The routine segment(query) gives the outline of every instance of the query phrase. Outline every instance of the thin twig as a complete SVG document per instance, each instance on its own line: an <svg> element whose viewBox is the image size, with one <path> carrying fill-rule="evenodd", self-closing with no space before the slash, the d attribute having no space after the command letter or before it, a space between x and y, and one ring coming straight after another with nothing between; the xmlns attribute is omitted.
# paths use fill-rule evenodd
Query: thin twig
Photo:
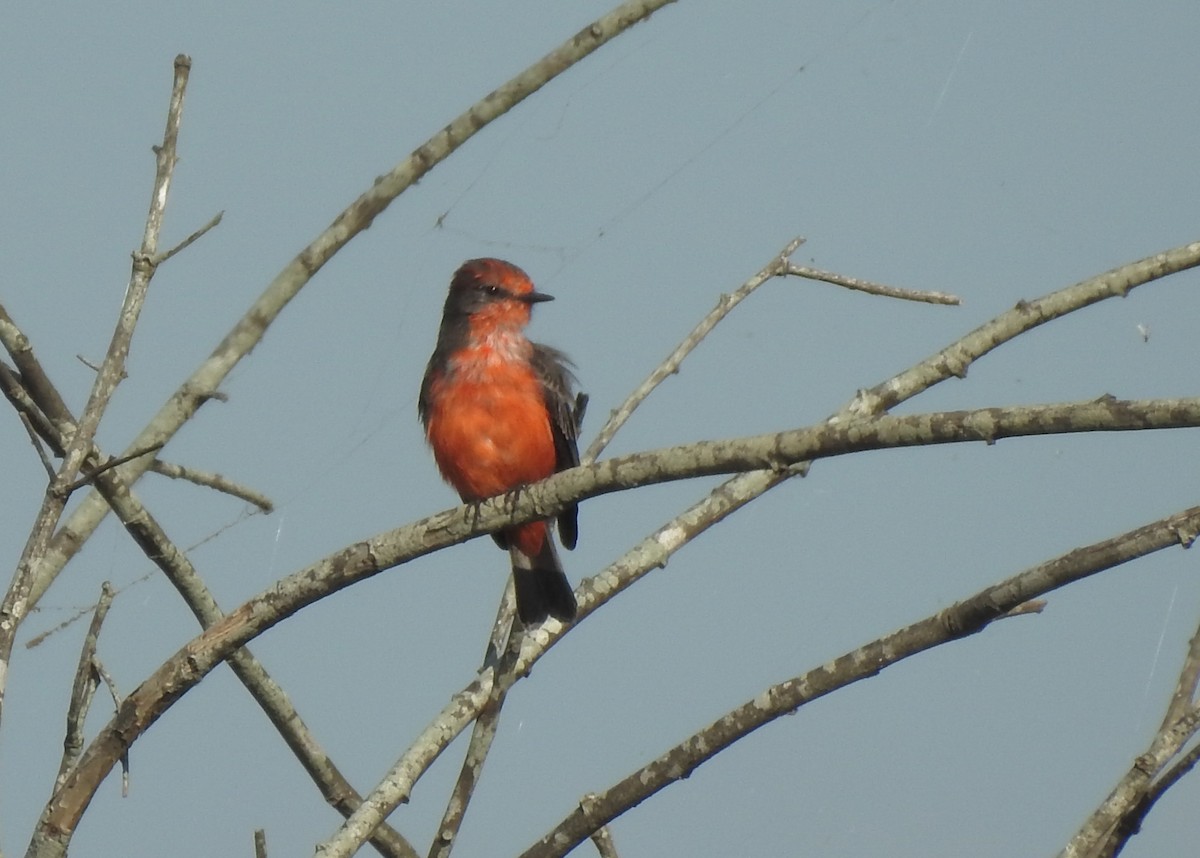
<svg viewBox="0 0 1200 858"><path fill-rule="evenodd" d="M248 650L242 648L228 657L232 670L248 689L317 784L326 799L345 814L352 812L361 798L322 749L283 691L271 678ZM105 470L95 474L95 487L112 507L135 541L175 587L203 626L208 627L222 620L224 616L185 553L173 544L152 514L146 510L114 470ZM398 858L415 858L416 853L402 837L388 826L382 826L372 835L372 842L383 855ZM68 412L58 416L63 428L52 427L52 438L58 441L60 432L68 435L74 428ZM119 756L123 772L123 789L128 790L128 749ZM117 706L120 702L115 687L96 659L96 671L109 683ZM96 449L94 457L102 455Z"/></svg>
<svg viewBox="0 0 1200 858"><path fill-rule="evenodd" d="M95 607L92 620L82 645L67 713L64 749L55 786L56 790L61 786L66 773L75 763L83 747L83 727L98 683L98 674L94 666L99 633L114 596L113 586L107 581L102 584L100 597Z"/></svg>
<svg viewBox="0 0 1200 858"><path fill-rule="evenodd" d="M1191 772L1200 760L1200 745L1195 745L1152 783L1140 801L1128 812L1120 820L1109 837L1100 843L1098 853L1099 858L1119 855L1134 834L1138 834L1146 817L1156 804L1182 777Z"/></svg>
<svg viewBox="0 0 1200 858"><path fill-rule="evenodd" d="M188 247L220 223L223 217L224 211L219 212L208 222L172 248L155 256L152 260L152 265L156 267Z"/></svg>
<svg viewBox="0 0 1200 858"><path fill-rule="evenodd" d="M53 480L55 473L54 466L46 452L28 414L24 411L19 411L19 416L23 426L26 430L31 442L37 453L45 471L46 471L48 479Z"/></svg>
<svg viewBox="0 0 1200 858"><path fill-rule="evenodd" d="M162 144L155 147L156 173L141 245L133 255L133 268L110 345L97 373L89 398L65 452L62 473L59 478L60 490L64 490L73 483L89 451L99 423L117 386L125 376L125 365L134 331L155 269L153 259L156 254L170 188L178 159L176 151L191 61L184 54L175 58L173 85ZM151 448L152 444L146 444L141 449Z"/></svg>
<svg viewBox="0 0 1200 858"><path fill-rule="evenodd" d="M233 654L230 659L232 669L254 697L321 790L326 800L346 814L350 813L361 799L317 742L284 693L247 650ZM184 552L177 548L116 472L106 469L96 473L95 488L112 507L140 547L178 589L202 625L209 626L221 619L223 615ZM57 449L75 430L74 419L51 382L47 378L27 341L22 360L33 376L44 378L42 394L47 402L33 403L18 379L5 374L0 363L0 382L9 398L28 405L40 416L39 406L49 409L53 419L41 418L46 442ZM383 855L415 858L416 853L394 830L385 826L377 830L372 842ZM89 458L101 462L105 454L93 445Z"/></svg>
<svg viewBox="0 0 1200 858"><path fill-rule="evenodd" d="M601 858L619 858L611 833L609 826L601 825L589 836L595 846ZM599 795L589 792L583 796L579 803L579 807L586 817L594 814L593 808L599 800Z"/></svg>
<svg viewBox="0 0 1200 858"><path fill-rule="evenodd" d="M75 610L70 616L53 627L27 640L24 645L26 649L33 649L45 642L48 638L68 628L88 613L93 607Z"/></svg>
<svg viewBox="0 0 1200 858"><path fill-rule="evenodd" d="M175 61L174 82L162 147L156 147L156 174L141 249L134 257L133 269L107 353L93 384L87 403L73 435L66 444L61 466L45 493L42 505L28 538L9 588L0 604L0 716L3 711L4 692L16 631L37 599L32 597L35 572L48 550L53 533L63 513L69 492L91 449L98 425L117 386L124 376L124 367L132 337L154 269L150 261L155 253L176 158L175 152L190 61L181 55ZM14 360L21 366L19 357L10 350Z"/></svg>
<svg viewBox="0 0 1200 858"><path fill-rule="evenodd" d="M1168 728L1157 733L1146 752L1138 757L1110 793L1061 852L1058 858L1090 858L1103 852L1106 845L1127 837L1133 832L1120 832L1121 822L1144 798L1148 792L1152 781L1200 730L1200 708L1192 708Z"/></svg>
<svg viewBox="0 0 1200 858"><path fill-rule="evenodd" d="M961 305L962 301L958 296L935 291L906 289L839 274L805 266L800 266L789 262L784 274L825 282L874 295L918 302L948 305Z"/></svg>
<svg viewBox="0 0 1200 858"><path fill-rule="evenodd" d="M0 304L0 342L11 357L20 375L20 384L29 391L32 400L42 403L41 409L47 416L66 407L40 365L33 356L29 340L11 318L4 307ZM62 456L64 451L55 448L55 456ZM30 414L32 420L35 414Z"/></svg>
<svg viewBox="0 0 1200 858"><path fill-rule="evenodd" d="M117 457L108 459L82 476L67 489L69 494L93 482L98 475L134 460L161 450L163 445L159 444Z"/></svg>
<svg viewBox="0 0 1200 858"><path fill-rule="evenodd" d="M1195 765L1200 750L1194 747L1178 759L1174 759L1200 730L1200 706L1196 702L1197 685L1200 680L1200 626L1190 640L1174 691L1166 709L1166 714L1150 745L1083 825L1060 854L1061 858L1106 858L1117 855L1132 836L1138 832L1145 817L1165 792ZM1180 534L1181 541L1188 544L1196 538L1196 529Z"/></svg>
<svg viewBox="0 0 1200 858"><path fill-rule="evenodd" d="M267 854L265 830L261 829L257 829L254 833L254 840L255 858L267 858Z"/></svg>
<svg viewBox="0 0 1200 858"><path fill-rule="evenodd" d="M667 378L676 373L684 360L729 312L765 282L785 272L791 256L804 242L804 237L796 237L791 241L758 272L730 294L721 296L717 304L675 348L626 399L620 406L612 411L608 419L581 458L582 463L587 464L595 460L643 401Z"/></svg>
<svg viewBox="0 0 1200 858"><path fill-rule="evenodd" d="M123 700L114 679L97 656L93 655L92 662L92 666L95 671L96 675L101 678L110 694L115 709L119 709Z"/></svg>
<svg viewBox="0 0 1200 858"><path fill-rule="evenodd" d="M265 513L271 513L274 508L273 502L262 493L241 484L221 474L156 460L151 466L151 471L172 479L180 479L230 495L252 504Z"/></svg>
<svg viewBox="0 0 1200 858"><path fill-rule="evenodd" d="M430 848L429 858L449 858L497 732L501 713L508 691L516 680L513 675L519 658L524 629L510 625L511 630L503 658L493 667L500 678L493 685L488 701L475 719L467 751L457 780Z"/></svg>
<svg viewBox="0 0 1200 858"><path fill-rule="evenodd" d="M716 306L613 412L581 459L583 463L594 461L636 409L664 380L677 372L683 361L717 325L742 301L764 283L776 276L790 275L823 281L880 296L931 303L960 304L960 298L938 292L903 289L794 264L790 258L804 242L804 238L796 237L763 268L731 294L721 296Z"/></svg>
<svg viewBox="0 0 1200 858"><path fill-rule="evenodd" d="M123 699L117 687L116 682L97 655L93 653L91 661L94 674L101 679L109 692L115 710L119 710ZM128 748L121 755L119 760L122 772L122 797L128 797L129 791L130 770Z"/></svg>
<svg viewBox="0 0 1200 858"><path fill-rule="evenodd" d="M860 395L852 405L855 415L880 413L911 397L914 391L921 391L950 378L963 378L972 362L1026 332L1098 302L1127 295L1134 288L1200 265L1200 241L1195 241L1119 267L1030 301L1020 301L1014 308L997 316L923 361Z"/></svg>
<svg viewBox="0 0 1200 858"><path fill-rule="evenodd" d="M1200 626L1190 640L1176 685L1159 729L1164 730L1184 716L1188 710L1200 704L1197 698L1197 691L1200 684ZM1187 534L1184 538L1192 540L1197 539L1197 534Z"/></svg>
<svg viewBox="0 0 1200 858"><path fill-rule="evenodd" d="M50 420L34 401L21 378L9 367L0 360L0 389L20 416L23 424L27 429L51 480L53 480L55 472L52 464L38 443L38 439L50 446L55 455L61 455L62 449L58 441L52 440L57 437Z"/></svg>

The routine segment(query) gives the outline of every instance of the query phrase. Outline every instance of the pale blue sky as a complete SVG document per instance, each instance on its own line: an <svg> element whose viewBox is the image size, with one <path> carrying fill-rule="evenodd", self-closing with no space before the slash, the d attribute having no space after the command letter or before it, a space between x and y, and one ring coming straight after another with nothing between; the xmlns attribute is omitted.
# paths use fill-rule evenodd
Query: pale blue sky
<svg viewBox="0 0 1200 858"><path fill-rule="evenodd" d="M906 305L795 280L770 282L732 315L619 434L609 453L808 424L1016 303L1200 236L1195 3L680 2L601 50L484 131L402 197L318 275L226 383L227 404L211 403L167 448L166 459L228 474L271 495L278 511L242 520L240 503L151 475L138 490L180 546L235 524L192 555L226 610L328 551L451 505L422 440L414 405L450 273L465 257L510 258L559 300L537 308L534 336L570 351L593 403L584 438L697 320L798 233L809 238L796 260L856 276L962 295L963 308ZM164 242L173 243L224 209L224 223L156 275L123 384L98 438L119 449L222 337L273 275L370 183L465 108L611 7L609 2L232 4L11 5L0 20L0 249L6 264L0 297L78 409L92 379L75 355L102 358L143 224L176 52L194 61ZM1196 504L1196 432L1057 438L882 453L825 463L725 522L578 628L513 693L456 854L513 855L558 822L585 792L603 789L755 693L1039 561ZM1002 856L1055 853L1153 735L1200 607L1195 557L1177 549L1054 594L1046 611L914 659L773 724L617 821L612 830L622 855ZM485 539L383 574L287 621L252 646L355 786L367 791L478 665L507 562ZM74 841L73 856L250 855L252 829L266 828L271 856L306 855L339 824L239 683L218 669L134 746L130 798L106 782ZM1010 344L902 410L1196 394L1197 276L1193 271L1085 311ZM126 692L197 631L177 595L152 569L120 528L107 521L28 623L28 638L94 600L104 579L122 588L103 633L100 656ZM21 855L58 763L64 707L85 623L16 657L0 740L0 849ZM582 507L580 549L565 557L572 580L592 574L707 490L708 480L595 499ZM1 417L0 559L14 567L45 478L16 418ZM1125 856L1183 855L1200 837L1196 775L1160 806ZM457 770L461 743L428 776L392 822L424 850Z"/></svg>

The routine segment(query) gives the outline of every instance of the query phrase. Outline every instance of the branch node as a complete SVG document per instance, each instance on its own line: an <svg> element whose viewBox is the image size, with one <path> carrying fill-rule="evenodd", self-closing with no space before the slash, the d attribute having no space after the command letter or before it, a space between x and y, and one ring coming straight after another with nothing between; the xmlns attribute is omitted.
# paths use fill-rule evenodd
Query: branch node
<svg viewBox="0 0 1200 858"><path fill-rule="evenodd" d="M852 400L842 409L826 421L830 424L845 422L846 418L864 418L876 416L885 411L883 397L870 390L860 388L856 392Z"/></svg>
<svg viewBox="0 0 1200 858"><path fill-rule="evenodd" d="M1178 526L1172 529L1182 548L1189 549L1194 543L1198 535L1195 529L1189 530Z"/></svg>
<svg viewBox="0 0 1200 858"><path fill-rule="evenodd" d="M148 278L155 271L157 264L156 259L140 249L131 252L135 271L144 275Z"/></svg>
<svg viewBox="0 0 1200 858"><path fill-rule="evenodd" d="M969 362L959 355L953 355L949 353L943 353L942 358L942 364L945 371L959 379L967 379Z"/></svg>

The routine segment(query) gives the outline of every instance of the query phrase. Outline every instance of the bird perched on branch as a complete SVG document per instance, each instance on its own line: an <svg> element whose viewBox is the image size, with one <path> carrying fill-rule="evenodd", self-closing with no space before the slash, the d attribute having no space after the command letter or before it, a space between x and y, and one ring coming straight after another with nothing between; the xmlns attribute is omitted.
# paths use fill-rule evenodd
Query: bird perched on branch
<svg viewBox="0 0 1200 858"><path fill-rule="evenodd" d="M517 266L497 258L467 260L453 275L434 352L427 367L418 402L419 415L440 473L465 502L474 502L518 489L578 464L577 434L587 397L573 395L574 379L567 356L553 348L532 342L523 334L534 305L553 298L536 290L529 276ZM542 520L505 528L492 535L497 544L510 552L518 615L525 625L535 624L551 616L568 623L576 616L576 602L555 547L548 521ZM577 505L568 506L557 515L558 532L565 548L573 549L577 540Z"/></svg>

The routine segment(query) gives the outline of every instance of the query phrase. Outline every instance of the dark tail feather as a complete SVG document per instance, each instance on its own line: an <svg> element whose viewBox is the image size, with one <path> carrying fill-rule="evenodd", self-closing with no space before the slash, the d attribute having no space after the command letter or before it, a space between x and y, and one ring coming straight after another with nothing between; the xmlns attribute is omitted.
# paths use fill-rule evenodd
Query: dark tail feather
<svg viewBox="0 0 1200 858"><path fill-rule="evenodd" d="M542 549L536 557L530 558L514 547L510 549L518 616L526 626L536 625L551 616L567 624L575 618L577 607L572 589L559 560L548 530Z"/></svg>

